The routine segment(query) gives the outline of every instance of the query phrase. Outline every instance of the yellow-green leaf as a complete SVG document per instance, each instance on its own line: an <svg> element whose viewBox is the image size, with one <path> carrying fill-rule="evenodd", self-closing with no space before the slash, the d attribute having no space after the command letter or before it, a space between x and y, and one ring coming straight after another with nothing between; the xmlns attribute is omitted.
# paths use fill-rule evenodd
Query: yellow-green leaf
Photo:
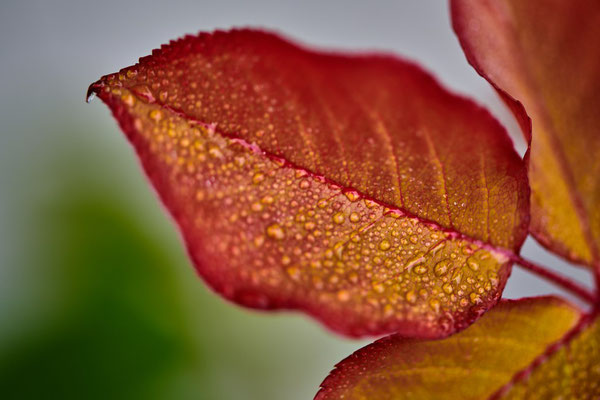
<svg viewBox="0 0 600 400"><path fill-rule="evenodd" d="M462 399L485 399L497 393L514 379L516 374L529 368L553 344L562 340L570 331L576 327L580 317L579 311L558 298L546 297L502 302L467 329L447 339L428 341L403 338L397 335L388 336L358 351L340 363L336 367L322 384L316 400L343 400ZM573 374L590 378L594 374L586 372L588 367L595 364L597 373L598 351L597 330L577 339L583 343L577 348L586 351L590 354L580 354L577 363L563 364L572 369ZM543 378L537 381L531 380L522 384L525 388L540 385L557 386L550 382L544 382L544 378L552 375L541 373ZM548 369L552 371L557 363L562 368L562 360L549 357ZM596 383L586 380L585 388L598 387ZM562 369L558 369L554 379L563 378ZM514 387L515 398L521 398Z"/></svg>
<svg viewBox="0 0 600 400"><path fill-rule="evenodd" d="M597 314L590 323L582 325L573 335L558 343L544 356L539 359L537 364L532 366L520 375L499 394L498 398L515 399L596 399L600 398L600 320Z"/></svg>

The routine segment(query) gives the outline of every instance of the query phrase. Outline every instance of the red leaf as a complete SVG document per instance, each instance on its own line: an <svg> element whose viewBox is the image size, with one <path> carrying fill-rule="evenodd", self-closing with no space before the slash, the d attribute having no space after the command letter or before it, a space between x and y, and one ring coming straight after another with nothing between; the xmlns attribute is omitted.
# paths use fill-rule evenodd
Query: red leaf
<svg viewBox="0 0 600 400"><path fill-rule="evenodd" d="M387 56L354 56L307 51L268 33L244 30L187 37L158 50L135 66L103 78L89 88L109 105L137 152L158 193L179 224L198 271L216 291L241 304L264 309L289 308L303 309L339 332L355 336L396 331L415 336L440 337L463 328L496 303L510 270L509 253L518 252L527 231L529 194L524 167L502 127L482 108L441 88L430 76L413 64Z"/></svg>
<svg viewBox="0 0 600 400"><path fill-rule="evenodd" d="M591 0L524 1L520 0L482 1L453 0L451 4L453 25L469 61L477 71L493 85L507 102L519 120L531 147L529 178L532 190L532 234L549 249L575 262L600 266L600 215L597 211L600 200L600 164L597 157L600 152L600 62L597 54L600 37L600 2ZM525 108L533 120L531 126Z"/></svg>

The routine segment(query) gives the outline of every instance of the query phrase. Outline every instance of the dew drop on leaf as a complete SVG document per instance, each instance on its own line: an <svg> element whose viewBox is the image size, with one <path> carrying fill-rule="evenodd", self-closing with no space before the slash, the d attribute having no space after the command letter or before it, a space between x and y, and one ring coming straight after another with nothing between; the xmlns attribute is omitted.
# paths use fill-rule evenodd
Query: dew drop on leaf
<svg viewBox="0 0 600 400"><path fill-rule="evenodd" d="M266 230L267 236L272 239L281 240L285 238L285 234L284 230L279 224L275 223L276 224L269 225Z"/></svg>

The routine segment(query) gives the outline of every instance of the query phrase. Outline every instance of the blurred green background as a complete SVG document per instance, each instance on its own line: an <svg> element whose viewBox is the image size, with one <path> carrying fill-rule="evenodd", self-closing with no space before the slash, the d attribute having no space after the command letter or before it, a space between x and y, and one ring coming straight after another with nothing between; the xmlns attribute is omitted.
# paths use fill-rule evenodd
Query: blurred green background
<svg viewBox="0 0 600 400"><path fill-rule="evenodd" d="M84 104L86 86L102 75L129 65L166 41L194 31L250 25L275 28L301 40L320 46L392 50L419 60L453 89L468 93L492 108L514 134L516 126L490 88L468 66L452 34L445 1L382 1L371 3L303 1L176 1L148 4L141 1L2 1L0 10L0 398L5 399L310 399L334 364L371 340L353 341L332 334L316 322L295 313L258 313L229 304L208 290L189 263L174 226L143 177L133 153L103 103ZM550 292L550 287L517 270L505 293L509 297ZM530 242L525 250L543 260L551 259Z"/></svg>

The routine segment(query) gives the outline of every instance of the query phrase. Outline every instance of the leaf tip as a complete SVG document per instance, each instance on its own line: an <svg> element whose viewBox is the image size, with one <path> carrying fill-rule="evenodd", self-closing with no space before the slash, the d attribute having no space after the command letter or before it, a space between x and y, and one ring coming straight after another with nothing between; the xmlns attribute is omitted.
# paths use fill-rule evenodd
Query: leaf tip
<svg viewBox="0 0 600 400"><path fill-rule="evenodd" d="M101 84L98 80L89 86L87 90L85 99L86 103L90 103L96 96L100 90Z"/></svg>

